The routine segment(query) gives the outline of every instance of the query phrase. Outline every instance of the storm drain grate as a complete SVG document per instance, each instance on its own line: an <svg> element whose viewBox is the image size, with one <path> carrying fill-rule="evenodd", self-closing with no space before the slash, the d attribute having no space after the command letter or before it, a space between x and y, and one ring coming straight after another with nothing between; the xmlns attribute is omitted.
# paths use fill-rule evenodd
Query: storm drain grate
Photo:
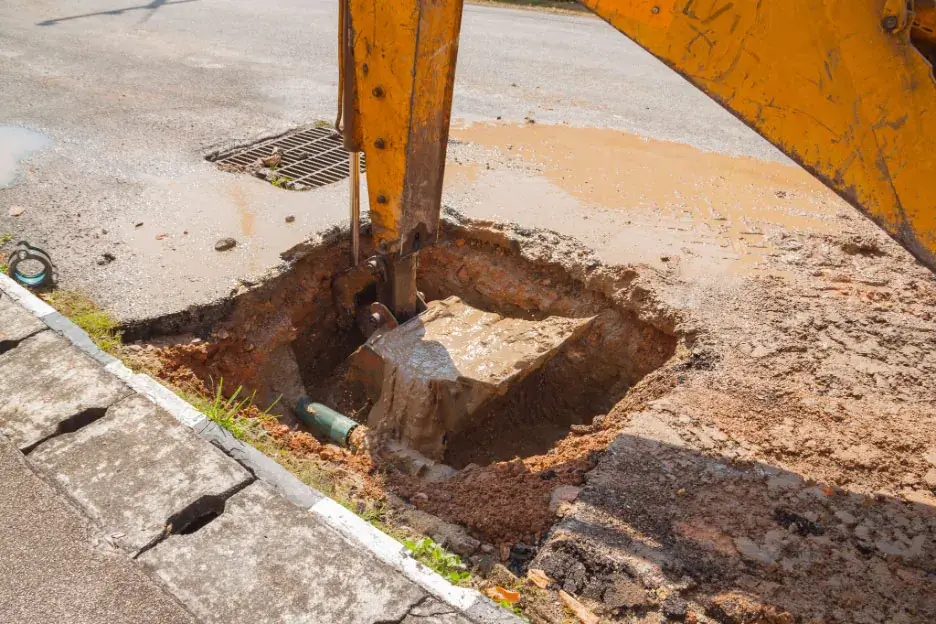
<svg viewBox="0 0 936 624"><path fill-rule="evenodd" d="M349 178L349 154L344 150L342 137L331 128L316 127L310 129L292 132L209 158L225 171L249 173L266 180L278 187L299 190L323 186ZM365 170L363 153L360 160L362 174ZM271 157L278 153L279 158Z"/></svg>

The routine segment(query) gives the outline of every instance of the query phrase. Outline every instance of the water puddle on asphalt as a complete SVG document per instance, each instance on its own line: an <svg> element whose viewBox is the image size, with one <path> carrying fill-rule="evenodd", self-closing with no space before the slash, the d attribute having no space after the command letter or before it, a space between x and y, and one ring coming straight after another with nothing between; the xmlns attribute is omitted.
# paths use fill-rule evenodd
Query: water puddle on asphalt
<svg viewBox="0 0 936 624"><path fill-rule="evenodd" d="M767 237L778 232L829 233L842 227L836 216L850 207L798 166L706 152L688 145L653 140L605 128L580 128L567 126L488 124L477 123L452 130L458 164L447 175L453 194L484 196L485 218L517 219L526 203L534 204L532 225L549 226L545 219L564 223L564 232L578 237L596 249L624 250L608 258L619 263L642 261L649 257L690 254L709 269L709 260L725 265L729 270L745 272L773 250ZM528 188L521 202L519 189Z"/></svg>
<svg viewBox="0 0 936 624"><path fill-rule="evenodd" d="M15 181L20 161L36 152L50 147L54 142L44 134L16 126L0 126L0 189L7 188L13 185Z"/></svg>

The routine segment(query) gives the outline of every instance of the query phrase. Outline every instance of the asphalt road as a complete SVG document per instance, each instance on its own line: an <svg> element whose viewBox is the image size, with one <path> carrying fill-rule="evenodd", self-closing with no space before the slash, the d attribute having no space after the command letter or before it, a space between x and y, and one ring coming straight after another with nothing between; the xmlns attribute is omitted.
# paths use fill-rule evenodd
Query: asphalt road
<svg viewBox="0 0 936 624"><path fill-rule="evenodd" d="M307 193L291 193L247 177L224 173L203 160L206 151L334 116L337 76L335 67L336 2L321 0L276 0L261 3L232 0L18 0L6 0L0 4L0 123L44 132L54 143L22 163L18 185L0 190L0 233L46 247L57 262L63 283L88 293L123 320L147 318L227 295L242 280L253 280L278 263L284 250L345 219L347 190L342 183ZM608 127L721 152L774 160L782 158L773 148L669 70L600 20L587 16L469 5L465 13L454 109L456 124L498 119L521 122L529 115L540 123ZM239 240L234 252L215 253L213 242L229 235ZM101 266L96 260L107 252L116 259ZM11 206L25 208L19 217L8 216Z"/></svg>

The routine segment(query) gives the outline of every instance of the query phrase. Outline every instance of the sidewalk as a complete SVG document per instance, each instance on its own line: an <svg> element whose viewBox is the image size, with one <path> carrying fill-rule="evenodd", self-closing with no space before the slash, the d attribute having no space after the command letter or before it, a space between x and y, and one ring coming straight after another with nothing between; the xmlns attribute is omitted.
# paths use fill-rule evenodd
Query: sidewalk
<svg viewBox="0 0 936 624"><path fill-rule="evenodd" d="M304 484L254 449L238 441L146 375L133 374L117 360L97 349L80 329L4 276L0 276L0 521L0 614L15 614L14 622L185 622L224 623L295 622L360 623L432 621L454 624L519 621L476 592L453 586L408 556L403 546Z"/></svg>

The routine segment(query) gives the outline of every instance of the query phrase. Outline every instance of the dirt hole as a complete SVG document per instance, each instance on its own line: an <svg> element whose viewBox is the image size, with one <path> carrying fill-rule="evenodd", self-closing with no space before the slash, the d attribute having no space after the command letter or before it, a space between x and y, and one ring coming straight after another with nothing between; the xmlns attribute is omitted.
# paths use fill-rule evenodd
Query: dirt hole
<svg viewBox="0 0 936 624"><path fill-rule="evenodd" d="M641 380L672 358L679 342L672 319L653 309L652 298L637 285L639 275L634 269L601 266L585 248L551 233L468 223L449 215L441 241L421 252L417 283L428 302L456 296L474 308L512 318L540 320L550 317L592 319L584 331L566 343L543 366L476 411L470 421L447 433L443 462L455 469L452 483L474 470L506 462L514 466L501 475L536 480L524 486L537 506L537 521L529 524L535 529L547 522L545 507L550 488L583 478L583 457L594 451L594 444L562 445L571 438L603 430L607 416ZM161 349L164 379L192 374L206 382L224 378L224 388L256 390L256 402L262 406L284 393L284 362L297 366L305 395L366 425L374 398L355 380L349 378L348 358L366 341L354 320L354 308L375 299L375 287L369 280L336 278L349 268L346 234L336 231L331 239L292 251L288 270L223 304L223 311L203 309L164 319L134 331L140 334L194 332L203 338ZM406 499L420 489L419 484L408 481L396 490ZM447 518L467 525L492 540L497 537L452 513ZM376 461L376 471L386 471L390 483L397 467ZM541 470L509 463L536 457ZM285 412L280 420L295 428L298 422ZM504 532L515 536L515 527Z"/></svg>
<svg viewBox="0 0 936 624"><path fill-rule="evenodd" d="M474 414L468 424L447 433L444 463L458 469L544 454L572 432L593 424L595 419L609 412L636 382L668 360L675 350L676 339L638 319L633 312L619 309L561 275L551 278L482 246L464 243L426 249L420 261L418 284L429 303L455 295L475 308L510 318L541 319L548 316L595 317L582 336L565 344L551 360ZM359 385L348 378L348 358L365 340L363 333L327 310L301 331L291 345L309 398L332 407L366 425L373 401ZM374 293L366 287L353 295L356 303L369 302Z"/></svg>

